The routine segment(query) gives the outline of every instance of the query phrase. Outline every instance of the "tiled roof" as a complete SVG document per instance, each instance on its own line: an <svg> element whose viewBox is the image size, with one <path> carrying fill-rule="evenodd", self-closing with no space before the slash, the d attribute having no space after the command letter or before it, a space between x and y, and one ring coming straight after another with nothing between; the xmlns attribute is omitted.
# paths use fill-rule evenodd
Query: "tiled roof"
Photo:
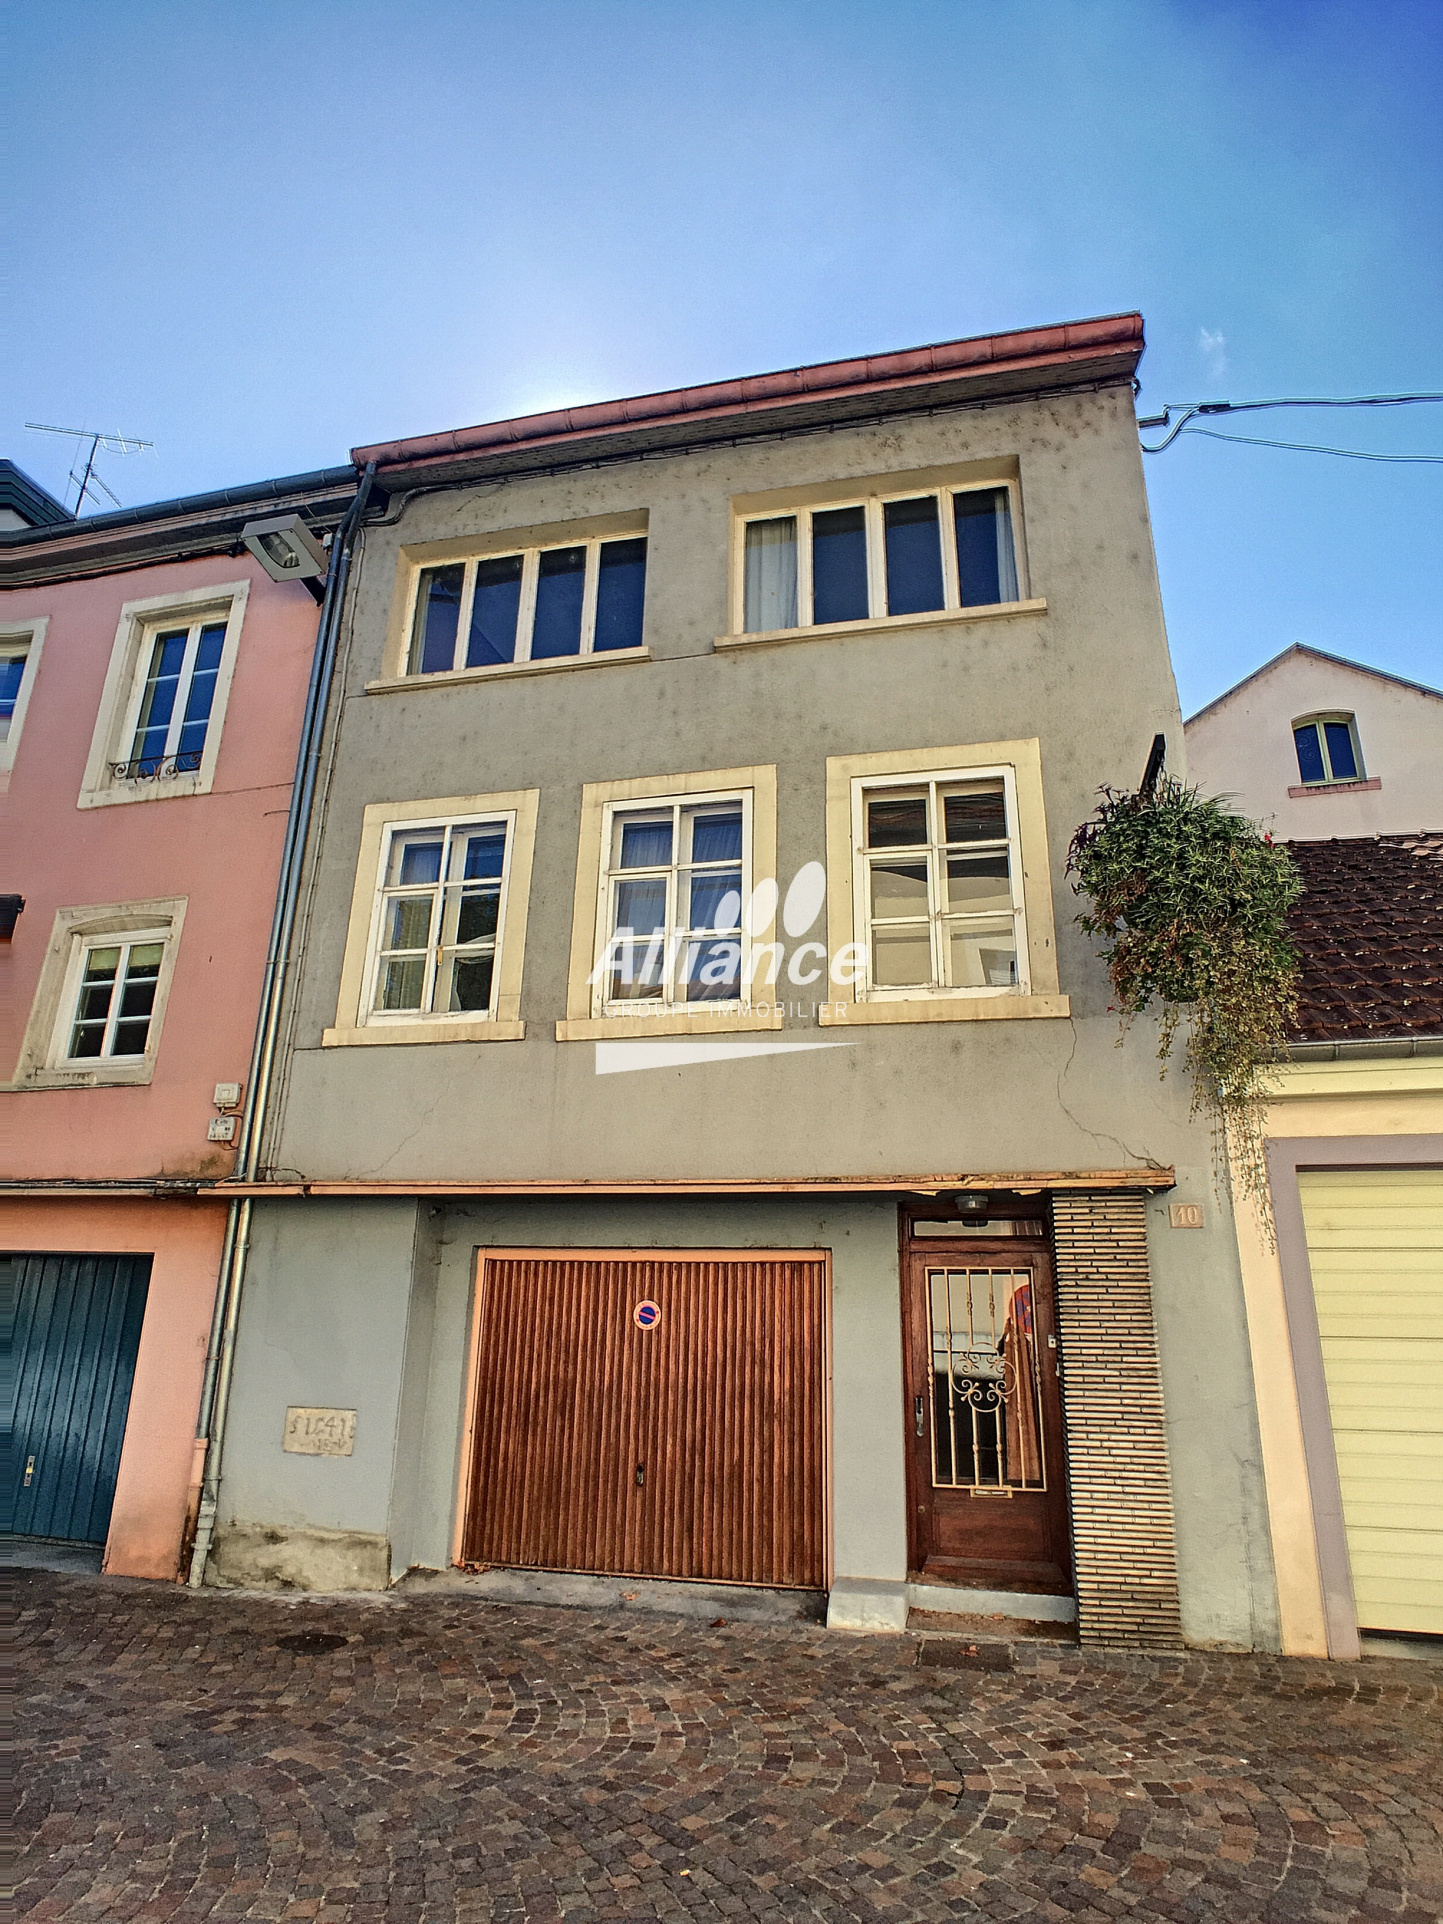
<svg viewBox="0 0 1443 1924"><path fill-rule="evenodd" d="M1303 978L1294 1040L1314 1042L1443 1035L1443 831L1287 844L1301 873L1306 891L1291 916L1291 931L1300 955Z"/></svg>

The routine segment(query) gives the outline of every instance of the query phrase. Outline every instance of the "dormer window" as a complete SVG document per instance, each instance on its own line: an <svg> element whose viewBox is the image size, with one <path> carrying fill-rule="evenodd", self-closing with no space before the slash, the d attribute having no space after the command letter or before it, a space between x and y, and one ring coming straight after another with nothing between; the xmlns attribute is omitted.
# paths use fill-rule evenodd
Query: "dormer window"
<svg viewBox="0 0 1443 1924"><path fill-rule="evenodd" d="M1293 722L1293 733L1300 778L1306 787L1362 781L1364 774L1355 718L1349 714L1310 717Z"/></svg>

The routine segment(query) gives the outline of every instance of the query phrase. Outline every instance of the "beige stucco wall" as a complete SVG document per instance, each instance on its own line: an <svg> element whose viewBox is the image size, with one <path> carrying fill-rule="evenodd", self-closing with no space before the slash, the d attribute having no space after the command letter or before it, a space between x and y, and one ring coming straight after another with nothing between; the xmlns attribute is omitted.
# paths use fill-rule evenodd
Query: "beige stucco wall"
<svg viewBox="0 0 1443 1924"><path fill-rule="evenodd" d="M1255 1206L1244 1203L1237 1212L1239 1247L1247 1311L1283 1649L1290 1654L1327 1656L1328 1646L1307 1463L1278 1251ZM1382 1061L1348 1060L1293 1064L1277 1072L1278 1092L1269 1107L1266 1129L1270 1139L1443 1135L1443 1056Z"/></svg>
<svg viewBox="0 0 1443 1924"><path fill-rule="evenodd" d="M1443 697L1306 654L1291 654L1193 719L1186 728L1188 778L1207 795L1226 795L1240 812L1284 839L1310 840L1412 832L1443 825ZM1293 720L1328 711L1355 715L1365 778L1380 780L1379 789L1320 790L1290 798L1288 788L1302 786L1291 732Z"/></svg>

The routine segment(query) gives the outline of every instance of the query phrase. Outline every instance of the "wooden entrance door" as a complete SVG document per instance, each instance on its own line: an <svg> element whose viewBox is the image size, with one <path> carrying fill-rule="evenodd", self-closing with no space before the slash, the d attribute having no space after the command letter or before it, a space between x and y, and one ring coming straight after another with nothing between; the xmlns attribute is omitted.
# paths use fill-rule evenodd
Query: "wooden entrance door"
<svg viewBox="0 0 1443 1924"><path fill-rule="evenodd" d="M465 1562L807 1588L824 1584L823 1459L825 1256L737 1253L641 1255L482 1252L479 1264L462 1558Z"/></svg>
<svg viewBox="0 0 1443 1924"><path fill-rule="evenodd" d="M944 1221L912 1221L904 1226L904 1331L907 1365L907 1433L909 1484L909 1568L919 1577L974 1587L1035 1593L1072 1594L1071 1561L1051 1266L1046 1241L1031 1239L1031 1224L1002 1219L974 1225L957 1222L955 1238Z"/></svg>

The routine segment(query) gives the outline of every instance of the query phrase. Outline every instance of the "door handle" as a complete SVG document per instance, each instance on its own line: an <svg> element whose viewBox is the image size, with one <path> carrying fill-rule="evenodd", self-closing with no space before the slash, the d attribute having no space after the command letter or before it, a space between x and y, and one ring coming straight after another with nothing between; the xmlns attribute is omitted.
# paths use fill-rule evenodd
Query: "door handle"
<svg viewBox="0 0 1443 1924"><path fill-rule="evenodd" d="M925 1432L924 1398L919 1395L914 1398L914 1431L917 1438L923 1437Z"/></svg>
<svg viewBox="0 0 1443 1924"><path fill-rule="evenodd" d="M32 1455L28 1459L24 1475L24 1487L30 1487L34 1473L36 1458Z"/></svg>
<svg viewBox="0 0 1443 1924"><path fill-rule="evenodd" d="M639 1488L644 1487L645 1465L642 1463L637 1463L635 1471L635 1485Z"/></svg>

